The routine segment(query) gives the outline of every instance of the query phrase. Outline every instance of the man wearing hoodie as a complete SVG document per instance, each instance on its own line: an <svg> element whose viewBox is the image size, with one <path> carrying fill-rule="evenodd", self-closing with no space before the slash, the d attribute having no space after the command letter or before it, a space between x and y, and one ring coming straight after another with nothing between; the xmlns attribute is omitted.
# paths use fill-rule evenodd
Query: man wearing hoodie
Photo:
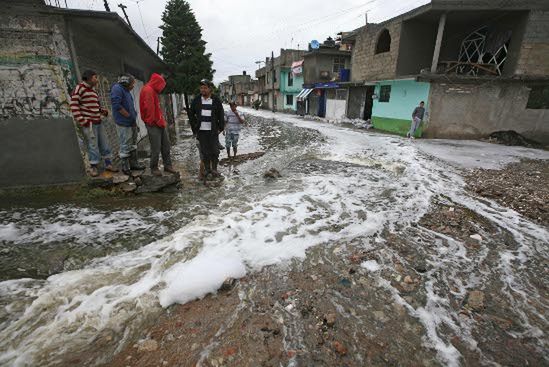
<svg viewBox="0 0 549 367"><path fill-rule="evenodd" d="M131 174L131 170L143 170L145 167L138 162L137 149L137 133L138 133L136 121L137 115L134 105L134 100L131 91L134 87L135 83L135 78L129 74L125 74L120 76L117 83L113 85L110 96L111 100L113 115L116 124L120 147L119 154L122 161L122 171L126 174Z"/></svg>
<svg viewBox="0 0 549 367"><path fill-rule="evenodd" d="M221 176L217 170L219 159L219 134L224 130L224 110L220 99L216 96L212 94L213 84L210 80L203 79L200 83L200 94L192 101L189 115L189 119L194 136L198 138L199 142L201 155L203 159L205 170L205 179L210 179Z"/></svg>
<svg viewBox="0 0 549 367"><path fill-rule="evenodd" d="M140 101L139 101L141 117L145 123L147 128L151 147L151 153L150 166L152 174L160 177L163 173L158 169L159 155L161 153L164 166L164 171L171 173L177 173L173 168L170 153L170 144L166 122L164 118L160 107L159 94L165 87L166 83L163 77L157 73L153 73L148 83L142 89L140 93Z"/></svg>

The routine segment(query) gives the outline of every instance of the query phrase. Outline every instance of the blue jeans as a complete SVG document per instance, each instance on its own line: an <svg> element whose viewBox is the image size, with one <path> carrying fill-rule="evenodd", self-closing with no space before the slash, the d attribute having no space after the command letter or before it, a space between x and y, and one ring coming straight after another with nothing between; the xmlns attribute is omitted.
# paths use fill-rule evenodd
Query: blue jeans
<svg viewBox="0 0 549 367"><path fill-rule="evenodd" d="M120 148L119 153L120 158L126 158L130 157L132 151L137 150L137 127L128 127L124 126L116 125L119 141Z"/></svg>
<svg viewBox="0 0 549 367"><path fill-rule="evenodd" d="M92 124L92 127L83 127L83 133L85 137L88 151L88 158L91 165L97 165L100 161L102 157L105 159L111 159L111 151L109 143L106 136L104 128L102 124Z"/></svg>
<svg viewBox="0 0 549 367"><path fill-rule="evenodd" d="M416 131L419 127L421 123L421 121L419 118L415 117L412 120L411 126L409 131L407 135L413 137Z"/></svg>
<svg viewBox="0 0 549 367"><path fill-rule="evenodd" d="M226 147L228 150L231 146L231 144L233 148L237 148L239 138L239 134L238 133L226 132L225 139Z"/></svg>

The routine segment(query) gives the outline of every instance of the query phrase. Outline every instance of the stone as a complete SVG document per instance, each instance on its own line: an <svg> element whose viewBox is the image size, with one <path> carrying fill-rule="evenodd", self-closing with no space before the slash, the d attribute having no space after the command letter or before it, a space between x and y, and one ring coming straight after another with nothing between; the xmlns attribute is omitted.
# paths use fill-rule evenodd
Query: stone
<svg viewBox="0 0 549 367"><path fill-rule="evenodd" d="M272 168L270 169L264 173L263 177L265 178L276 179L282 177L278 170L274 169L276 168Z"/></svg>
<svg viewBox="0 0 549 367"><path fill-rule="evenodd" d="M158 344L155 340L149 339L144 341L143 341L138 344L138 351L141 352L152 352L157 350L158 348Z"/></svg>
<svg viewBox="0 0 549 367"><path fill-rule="evenodd" d="M411 276L407 275L406 277L405 275L404 282L410 284L414 283L413 278L412 280Z"/></svg>
<svg viewBox="0 0 549 367"><path fill-rule="evenodd" d="M329 327L333 327L335 324L337 317L335 313L330 313L325 315L324 320L327 326Z"/></svg>
<svg viewBox="0 0 549 367"><path fill-rule="evenodd" d="M220 291L228 291L232 289L235 285L236 283L236 279L232 278L227 278L223 283L220 288Z"/></svg>
<svg viewBox="0 0 549 367"><path fill-rule="evenodd" d="M415 285L412 283L401 282L400 285L399 283L401 289L405 292L413 292L415 289Z"/></svg>
<svg viewBox="0 0 549 367"><path fill-rule="evenodd" d="M122 174L115 174L117 175L113 175L112 179L114 184L120 184L125 182L129 180L130 176Z"/></svg>
<svg viewBox="0 0 549 367"><path fill-rule="evenodd" d="M335 348L336 353L342 356L346 355L348 352L347 348L341 343L339 341L335 341L333 344L334 350Z"/></svg>
<svg viewBox="0 0 549 367"><path fill-rule="evenodd" d="M136 191L138 187L134 182L124 182L119 186L122 191L127 193Z"/></svg>
<svg viewBox="0 0 549 367"><path fill-rule="evenodd" d="M111 177L102 177L98 176L100 177L90 177L87 182L89 187L92 188L110 188L114 185L113 178Z"/></svg>
<svg viewBox="0 0 549 367"><path fill-rule="evenodd" d="M180 182L180 173L172 174L165 174L161 176L155 176L149 173L143 174L140 178L142 182L137 188L136 193L140 193L157 192L168 186L173 185Z"/></svg>
<svg viewBox="0 0 549 367"><path fill-rule="evenodd" d="M483 292L481 291L476 290L474 291L469 292L468 297L467 304L472 310L476 311L480 311L484 309L484 304L485 296Z"/></svg>
<svg viewBox="0 0 549 367"><path fill-rule="evenodd" d="M481 236L479 234L476 234L472 235L469 237L479 242L481 242L483 240Z"/></svg>

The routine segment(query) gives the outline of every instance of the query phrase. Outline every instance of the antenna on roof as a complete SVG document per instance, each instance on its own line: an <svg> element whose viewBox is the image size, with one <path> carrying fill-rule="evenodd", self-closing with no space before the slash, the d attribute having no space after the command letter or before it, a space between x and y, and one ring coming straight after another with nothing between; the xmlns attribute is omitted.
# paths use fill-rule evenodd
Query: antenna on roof
<svg viewBox="0 0 549 367"><path fill-rule="evenodd" d="M122 11L125 17L127 22L131 29L132 28L133 30L133 27L132 27L126 12L125 9L128 7L122 4L118 4L118 7L121 8Z"/></svg>
<svg viewBox="0 0 549 367"><path fill-rule="evenodd" d="M111 11L108 3L107 0L104 0L104 6L106 11L109 12Z"/></svg>

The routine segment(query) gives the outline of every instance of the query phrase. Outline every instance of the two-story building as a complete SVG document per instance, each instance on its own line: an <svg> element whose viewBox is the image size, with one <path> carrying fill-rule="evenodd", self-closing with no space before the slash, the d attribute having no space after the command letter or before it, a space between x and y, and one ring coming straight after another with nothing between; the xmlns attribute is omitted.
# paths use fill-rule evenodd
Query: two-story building
<svg viewBox="0 0 549 367"><path fill-rule="evenodd" d="M256 76L258 80L258 92L262 101L262 107L279 111L296 111L297 105L297 96L301 90L303 82L301 73L296 75L292 72L292 64L303 60L304 50L286 49L280 49L280 55L273 58L267 57L265 61L265 66L256 71Z"/></svg>
<svg viewBox="0 0 549 367"><path fill-rule="evenodd" d="M250 106L252 102L257 96L258 83L257 80L253 80L249 74L245 70L241 74L233 75L229 76L229 80L221 83L220 82L219 89L220 96L224 102L229 102L233 101L243 106Z"/></svg>
<svg viewBox="0 0 549 367"><path fill-rule="evenodd" d="M306 114L323 117L330 119L338 119L344 117L346 111L347 95L347 88L340 84L349 80L349 71L351 64L351 52L346 46L342 47L342 45L329 37L324 43L314 47L310 45L307 53L305 53L303 66L304 70L304 82L303 89L298 96L298 101L303 104L303 112Z"/></svg>
<svg viewBox="0 0 549 367"><path fill-rule="evenodd" d="M505 1L433 0L431 3L379 24L368 24L349 35L347 41L354 43L347 115L351 118L371 118L376 128L404 135L409 130L413 108L421 101L425 101L429 116L422 129L424 136L446 138L480 138L495 131L514 130L532 139L545 143L549 141L549 2L540 0Z"/></svg>

